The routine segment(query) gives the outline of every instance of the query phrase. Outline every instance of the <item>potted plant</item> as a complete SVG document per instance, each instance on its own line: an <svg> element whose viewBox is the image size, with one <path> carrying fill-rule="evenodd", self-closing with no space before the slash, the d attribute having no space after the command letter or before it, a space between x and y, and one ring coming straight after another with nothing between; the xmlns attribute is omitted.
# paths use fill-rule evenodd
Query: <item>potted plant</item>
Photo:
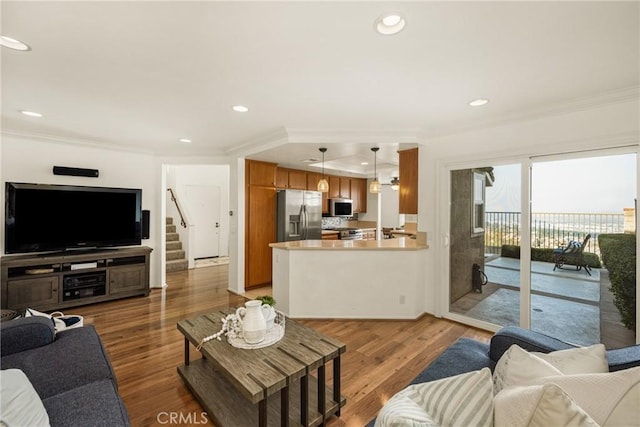
<svg viewBox="0 0 640 427"><path fill-rule="evenodd" d="M269 305L273 307L274 306L276 302L273 297L268 295L263 295L265 296L259 296L254 299L262 301L263 304L265 304Z"/></svg>

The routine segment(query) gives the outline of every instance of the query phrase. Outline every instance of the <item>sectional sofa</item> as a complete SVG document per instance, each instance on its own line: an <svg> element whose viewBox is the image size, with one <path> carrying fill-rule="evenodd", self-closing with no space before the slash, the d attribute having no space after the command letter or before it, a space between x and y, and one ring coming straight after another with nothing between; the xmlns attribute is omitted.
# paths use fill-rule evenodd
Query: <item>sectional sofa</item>
<svg viewBox="0 0 640 427"><path fill-rule="evenodd" d="M94 327L90 325L61 331L56 334L51 320L43 317L28 317L0 322L0 361L2 384L3 412L1 416L8 426L13 424L5 421L8 417L23 416L32 417L28 423L44 424L43 417L47 417L51 426L77 427L96 426L106 426L113 427L130 425L127 411L118 392L116 378L106 351ZM16 418L12 418L14 425L20 425ZM43 406L46 414L41 414Z"/></svg>
<svg viewBox="0 0 640 427"><path fill-rule="evenodd" d="M383 427L441 425L507 426L556 425L640 425L640 413L636 407L640 397L640 345L608 350L602 345L578 347L546 335L517 327L504 327L494 334L489 343L461 337L440 355L404 389L392 397L368 426Z"/></svg>

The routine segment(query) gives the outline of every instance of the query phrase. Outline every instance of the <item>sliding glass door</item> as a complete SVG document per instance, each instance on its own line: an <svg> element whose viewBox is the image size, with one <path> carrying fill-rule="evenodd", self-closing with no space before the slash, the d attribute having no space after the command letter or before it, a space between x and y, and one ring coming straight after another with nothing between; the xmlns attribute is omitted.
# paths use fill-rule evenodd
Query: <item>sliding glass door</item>
<svg viewBox="0 0 640 427"><path fill-rule="evenodd" d="M531 169L531 329L547 333L576 344L587 345L603 342L609 349L634 344L635 336L633 330L625 326L623 313L634 310L625 295L635 295L635 256L630 250L635 251L636 153L610 155L606 154L590 153L578 158L533 158Z"/></svg>
<svg viewBox="0 0 640 427"><path fill-rule="evenodd" d="M636 242L637 152L611 151L528 158L511 164L497 164L449 170L450 198L448 241L448 317L481 326L517 325L551 335L576 344L585 345L602 342L610 349L635 344Z"/></svg>
<svg viewBox="0 0 640 427"><path fill-rule="evenodd" d="M485 166L474 168L454 170L450 172L451 189L449 267L450 274L449 311L482 322L500 325L520 325L520 283L519 250L522 220L520 210L521 199L520 182L521 168L519 164Z"/></svg>

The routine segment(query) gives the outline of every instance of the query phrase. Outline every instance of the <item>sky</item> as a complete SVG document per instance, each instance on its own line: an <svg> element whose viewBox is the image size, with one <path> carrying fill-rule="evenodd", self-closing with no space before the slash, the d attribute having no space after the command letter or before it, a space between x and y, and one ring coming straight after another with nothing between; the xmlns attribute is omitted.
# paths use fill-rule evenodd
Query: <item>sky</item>
<svg viewBox="0 0 640 427"><path fill-rule="evenodd" d="M622 213L623 208L632 208L637 195L636 182L636 154L631 154L600 157L542 162L534 162L532 168L532 212L601 213ZM520 204L521 182L520 165L494 166L495 184L486 190L486 211L517 212L521 211Z"/></svg>

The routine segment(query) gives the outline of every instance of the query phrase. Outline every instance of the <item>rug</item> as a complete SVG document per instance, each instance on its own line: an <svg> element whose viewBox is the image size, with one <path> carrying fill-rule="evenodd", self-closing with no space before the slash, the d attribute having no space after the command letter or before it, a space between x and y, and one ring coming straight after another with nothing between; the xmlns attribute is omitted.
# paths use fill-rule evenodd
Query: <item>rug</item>
<svg viewBox="0 0 640 427"><path fill-rule="evenodd" d="M208 267L228 264L230 258L226 257L215 257L211 258L206 258L196 259L194 262L194 268Z"/></svg>

